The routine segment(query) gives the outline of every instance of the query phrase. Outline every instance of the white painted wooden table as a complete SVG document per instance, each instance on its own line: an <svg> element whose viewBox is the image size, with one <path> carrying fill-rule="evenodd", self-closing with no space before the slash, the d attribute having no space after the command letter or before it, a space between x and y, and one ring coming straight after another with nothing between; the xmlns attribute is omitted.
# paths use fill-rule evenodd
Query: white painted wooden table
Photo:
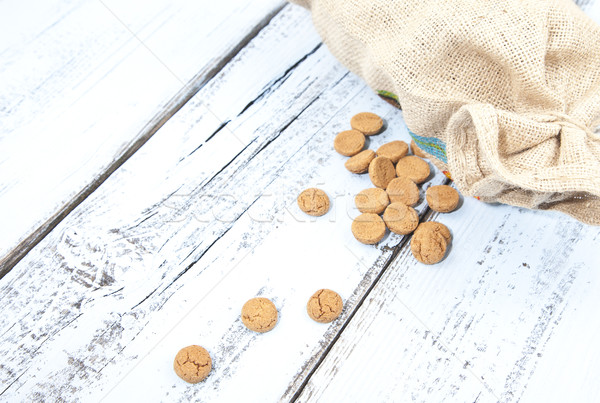
<svg viewBox="0 0 600 403"><path fill-rule="evenodd" d="M600 302L600 231L561 214L484 204L468 197L455 213L434 215L423 202L417 207L423 218L446 223L455 237L446 260L430 267L413 260L407 237L388 234L376 247L358 244L348 230L355 211L352 196L369 185L368 177L348 174L331 144L335 133L348 128L351 115L366 110L385 116L388 130L370 140L371 149L393 139L410 139L400 112L375 96L363 82L340 65L320 42L306 11L278 0L252 2L71 0L26 2L0 1L0 215L0 401L254 401L593 402L600 401L600 316L595 312ZM188 344L203 344L213 357L213 371L204 382L192 386L178 379L171 368L175 352ZM275 330L259 335L244 328L238 314L245 301L257 295L273 299L281 315ZM339 291L346 305L340 318L326 326L309 320L305 310L306 300L320 287ZM302 189L315 185L327 191L333 203L329 214L311 219L299 211L294 200ZM579 3L598 22L600 6L590 1ZM448 181L438 171L423 188Z"/></svg>

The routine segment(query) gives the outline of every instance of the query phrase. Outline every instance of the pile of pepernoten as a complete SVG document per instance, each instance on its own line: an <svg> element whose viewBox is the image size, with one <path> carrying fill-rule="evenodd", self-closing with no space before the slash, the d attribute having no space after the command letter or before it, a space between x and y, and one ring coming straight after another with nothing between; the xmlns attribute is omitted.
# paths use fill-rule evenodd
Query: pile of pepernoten
<svg viewBox="0 0 600 403"><path fill-rule="evenodd" d="M367 137L379 134L384 126L381 118L374 113L364 112L353 116L350 122L352 129L338 133L334 141L334 147L337 152L350 158L345 162L345 167L354 174L368 173L374 187L362 190L355 197L355 204L361 214L353 220L351 229L354 236L360 243L375 244L382 240L388 230L395 234L406 235L413 233L411 241L411 252L418 261L427 264L434 264L443 260L452 237L448 228L441 223L432 221L419 223L419 215L413 207L420 199L419 185L426 181L430 175L429 164L421 158L427 156L411 141L412 155L408 155L409 147L404 141L393 141L382 145L375 151L368 149L363 151ZM179 377L190 383L198 383L208 376L212 368L212 360L207 350L197 344L180 349L174 360L174 370ZM277 323L278 310L271 300L258 296L246 302L241 311L241 320L248 329L261 333L272 330ZM329 323L338 317L344 308L341 296L330 289L320 289L311 296L307 304L307 313L314 320L321 323ZM425 195L429 207L435 211L445 213L453 211L457 208L460 198L458 192L449 185L429 186ZM299 209L312 216L322 216L330 210L330 199L322 189L310 188L303 191L297 198Z"/></svg>

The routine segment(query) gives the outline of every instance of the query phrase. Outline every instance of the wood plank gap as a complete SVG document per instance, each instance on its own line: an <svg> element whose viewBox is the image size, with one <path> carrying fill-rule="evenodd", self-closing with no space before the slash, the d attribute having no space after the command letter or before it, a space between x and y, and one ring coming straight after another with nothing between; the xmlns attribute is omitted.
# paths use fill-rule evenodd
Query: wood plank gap
<svg viewBox="0 0 600 403"><path fill-rule="evenodd" d="M282 85L296 68L310 56L319 50L323 44L323 42L319 42L312 50L307 53L291 66L279 77L268 84L262 92L252 100L238 113L237 117L241 116L248 109L256 102L263 98L266 94L272 91ZM347 76L345 75L331 86L335 88L336 84ZM205 141L210 140L211 136Z"/></svg>
<svg viewBox="0 0 600 403"><path fill-rule="evenodd" d="M271 20L285 8L287 4L283 4L268 14L257 24L248 33L240 42L220 59L208 70L204 69L195 75L166 105L162 113L156 115L142 129L136 141L127 148L109 165L107 169L81 190L67 203L0 260L0 280L25 256L43 239L72 211L99 187L136 152L174 115L199 91L212 79L265 27L269 24Z"/></svg>
<svg viewBox="0 0 600 403"><path fill-rule="evenodd" d="M408 243L409 237L403 237L401 241L394 247L391 255L384 265L381 271L377 275L353 310L346 321L342 326L331 342L327 347L317 362L307 375L298 389L294 394L290 401L292 402L296 402L313 375L320 366L338 340L345 329L352 320L372 290L377 284L387 269L395 259L404 245ZM424 215L428 212L429 208L426 208Z"/></svg>
<svg viewBox="0 0 600 403"><path fill-rule="evenodd" d="M399 243L394 247L392 253L379 272L351 313L348 318L339 330L316 363L306 376L302 383L291 398L290 402L296 402L312 377L317 370L324 361L346 328L352 320L372 291L386 272L388 268L394 261L405 246L410 244L411 237L403 237ZM419 216L420 222L424 222L435 213L428 205ZM443 183L445 185L450 185L452 181L449 179L445 179Z"/></svg>
<svg viewBox="0 0 600 403"><path fill-rule="evenodd" d="M356 305L354 309L326 349L317 362L307 375L298 389L294 394L290 401L292 402L296 402L313 375L325 359L341 336L344 331L361 307L367 298L383 276L389 267L394 261L401 251L409 242L412 237L403 237L399 243L394 247L392 253L381 269L360 300ZM427 206L420 216L420 221L422 222L432 215L435 212ZM447 178L443 183L448 185L451 181Z"/></svg>

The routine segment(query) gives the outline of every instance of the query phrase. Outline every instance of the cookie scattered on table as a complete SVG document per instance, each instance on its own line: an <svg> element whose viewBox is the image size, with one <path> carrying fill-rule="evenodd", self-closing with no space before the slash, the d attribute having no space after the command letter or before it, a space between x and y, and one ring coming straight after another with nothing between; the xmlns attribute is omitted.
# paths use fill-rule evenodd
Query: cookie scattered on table
<svg viewBox="0 0 600 403"><path fill-rule="evenodd" d="M381 188L385 189L388 185L390 181L396 177L396 172L393 164L388 158L384 157L375 157L371 162L368 170L371 181L375 186Z"/></svg>
<svg viewBox="0 0 600 403"><path fill-rule="evenodd" d="M262 333L272 330L276 325L278 317L278 312L273 302L266 298L258 297L246 302L242 308L241 315L242 322L248 329Z"/></svg>
<svg viewBox="0 0 600 403"><path fill-rule="evenodd" d="M307 304L307 310L309 317L318 322L323 323L329 323L339 316L343 309L343 303L341 297L334 291L327 289L321 289L314 293L309 300Z"/></svg>
<svg viewBox="0 0 600 403"><path fill-rule="evenodd" d="M413 206L418 203L420 195L419 189L413 181L406 177L398 177L389 182L386 191L392 203L400 202L408 206Z"/></svg>
<svg viewBox="0 0 600 403"><path fill-rule="evenodd" d="M305 190L298 196L297 201L299 208L304 212L312 216L321 216L327 213L329 209L330 205L330 200L325 192L317 188L310 188Z"/></svg>
<svg viewBox="0 0 600 403"><path fill-rule="evenodd" d="M430 171L429 164L421 158L414 156L406 156L398 161L396 168L396 173L398 177L406 177L412 180L417 184L424 182L430 175Z"/></svg>
<svg viewBox="0 0 600 403"><path fill-rule="evenodd" d="M361 213L381 214L389 204L390 202L387 192L380 188L370 188L360 191L355 197L355 204L358 209Z"/></svg>
<svg viewBox="0 0 600 403"><path fill-rule="evenodd" d="M384 237L386 229L385 223L379 215L370 213L364 213L355 218L351 227L352 232L355 238L360 242L366 244L374 244L380 241Z"/></svg>
<svg viewBox="0 0 600 403"><path fill-rule="evenodd" d="M196 383L200 382L206 378L212 369L212 360L207 350L200 346L196 345L191 345L181 349L176 355L173 366L175 372L180 378L189 383Z"/></svg>
<svg viewBox="0 0 600 403"><path fill-rule="evenodd" d="M345 163L345 167L352 173L361 174L367 172L370 163L376 156L374 151L368 149L363 151L362 151L348 159Z"/></svg>
<svg viewBox="0 0 600 403"><path fill-rule="evenodd" d="M417 184L424 182L430 174L429 164L417 156L426 156L411 140L410 148L415 156L407 156L408 146L404 141L393 141L380 146L376 152L369 150L362 151L365 144L365 136L380 133L384 121L374 113L364 112L351 117L352 130L342 131L334 139L334 148L338 153L350 157L345 164L346 169L357 174L368 172L372 182L376 187L363 190L355 196L355 204L362 214L354 219L351 228L354 237L360 242L366 244L375 244L382 240L387 230L403 236L414 232L410 245L413 256L419 261L426 264L434 264L442 261L453 236L444 224L430 221L419 224L419 215L412 206L418 203L420 194ZM173 365L175 373L186 382L197 383L206 379L212 368L212 360L207 350L197 345L191 345L181 349L176 355ZM278 319L277 307L267 298L258 297L248 300L241 308L241 320L248 329L261 333L268 332L276 326ZM328 323L338 318L343 309L343 302L339 294L329 289L320 289L311 296L306 307L309 318L321 323ZM427 188L426 199L431 209L440 212L452 212L459 204L459 193L447 184ZM297 199L299 209L312 216L321 216L327 213L330 207L330 199L322 189L310 188L301 192Z"/></svg>
<svg viewBox="0 0 600 403"><path fill-rule="evenodd" d="M426 222L419 225L415 231L411 240L411 251L414 257L419 261L425 264L434 264L440 262L444 257L446 253L447 247L451 239L451 234L446 226L437 222Z"/></svg>
<svg viewBox="0 0 600 403"><path fill-rule="evenodd" d="M383 122L382 118L375 114L370 112L363 112L355 115L351 118L350 124L353 129L359 131L365 135L374 135L380 132L383 126Z"/></svg>
<svg viewBox="0 0 600 403"><path fill-rule="evenodd" d="M359 153L363 148L365 144L365 136L360 131L354 130L341 131L335 138L334 141L334 149L342 155L350 157L355 155Z"/></svg>
<svg viewBox="0 0 600 403"><path fill-rule="evenodd" d="M398 202L396 203L391 203L385 210L383 216L383 220L390 231L397 234L404 235L410 234L416 229L419 224L419 216L415 209Z"/></svg>
<svg viewBox="0 0 600 403"><path fill-rule="evenodd" d="M459 201L459 194L455 189L447 185L430 186L426 191L426 199L429 207L435 211L445 213L452 212L457 208Z"/></svg>
<svg viewBox="0 0 600 403"><path fill-rule="evenodd" d="M408 145L404 141L396 140L387 143L379 147L376 152L377 156L381 156L389 158L395 165L401 158L406 156L408 152Z"/></svg>

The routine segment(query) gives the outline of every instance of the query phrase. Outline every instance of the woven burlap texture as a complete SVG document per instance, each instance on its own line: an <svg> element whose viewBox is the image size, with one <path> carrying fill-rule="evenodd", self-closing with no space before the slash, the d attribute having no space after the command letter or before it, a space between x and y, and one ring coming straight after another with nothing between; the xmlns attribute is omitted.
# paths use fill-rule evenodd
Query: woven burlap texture
<svg viewBox="0 0 600 403"><path fill-rule="evenodd" d="M294 2L310 9L315 27L332 53L353 72L359 75L374 89L395 94L401 106L407 126L418 136L438 138L444 142L447 161L431 159L440 169L449 170L458 188L464 195L530 208L560 210L586 223L600 225L600 136L593 131L600 122L600 27L588 17L570 0L503 0L499 1L465 0L298 0Z"/></svg>

